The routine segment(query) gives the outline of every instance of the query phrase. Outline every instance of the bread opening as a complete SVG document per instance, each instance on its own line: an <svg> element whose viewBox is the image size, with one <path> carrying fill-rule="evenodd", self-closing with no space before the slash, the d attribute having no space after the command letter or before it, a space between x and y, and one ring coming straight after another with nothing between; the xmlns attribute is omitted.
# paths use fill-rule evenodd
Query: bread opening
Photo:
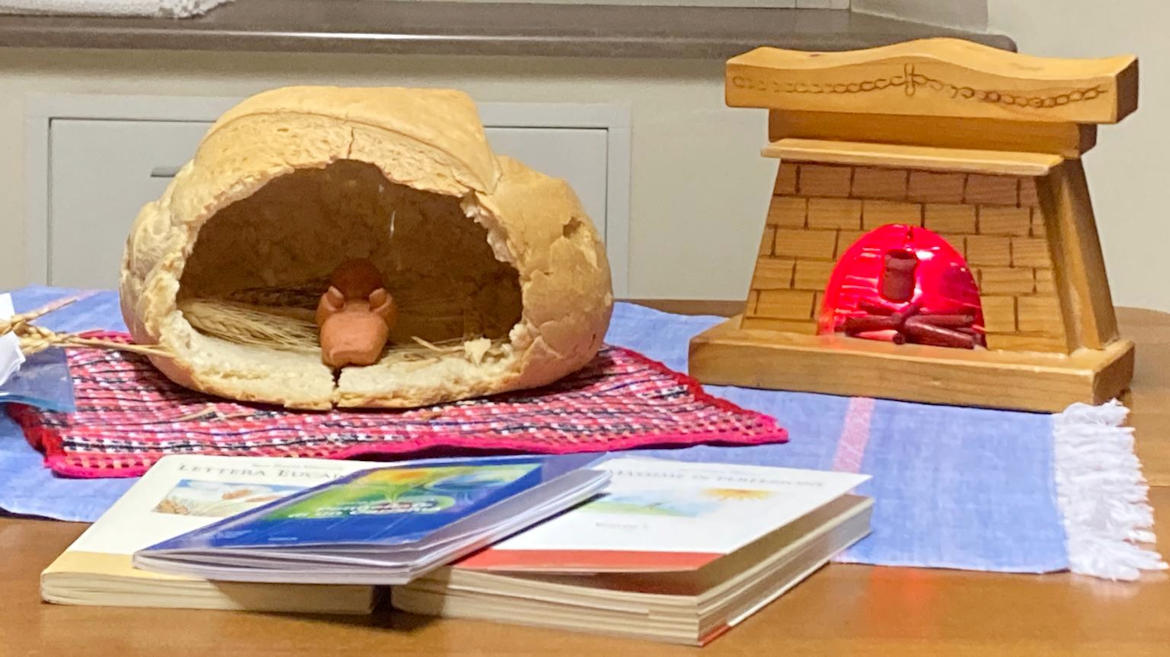
<svg viewBox="0 0 1170 657"><path fill-rule="evenodd" d="M405 375L437 364L449 369L455 360L474 367L505 359L510 355L509 333L521 318L522 304L518 271L508 263L497 260L489 243L488 230L463 213L459 198L420 191L389 181L374 164L342 159L319 169L300 169L268 182L259 191L220 210L201 226L182 273L177 300L184 319L201 335L263 352L296 352L320 355L314 312L331 272L344 261L365 257L377 266L398 308L398 320L376 368L390 367Z"/></svg>

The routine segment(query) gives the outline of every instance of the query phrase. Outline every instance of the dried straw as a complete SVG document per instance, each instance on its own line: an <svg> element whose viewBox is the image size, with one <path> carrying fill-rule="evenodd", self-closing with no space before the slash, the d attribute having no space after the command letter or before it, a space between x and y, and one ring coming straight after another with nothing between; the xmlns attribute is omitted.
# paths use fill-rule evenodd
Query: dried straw
<svg viewBox="0 0 1170 657"><path fill-rule="evenodd" d="M179 306L188 322L201 333L236 343L306 353L319 353L319 331L312 318L313 312L302 308L261 305L231 300L192 298L180 301ZM411 339L413 343L401 343L389 345L379 360L380 365L430 361L438 354L450 354L465 353L465 343L480 338L476 334L431 342L415 335ZM277 293L248 296L267 300L280 298ZM474 357L477 363L491 347ZM492 342L493 346L503 343L497 340Z"/></svg>
<svg viewBox="0 0 1170 657"><path fill-rule="evenodd" d="M189 324L200 332L238 344L261 346L287 351L304 352L319 352L319 336L317 327L312 319L312 312L300 309L263 306L233 301L206 299L187 299L179 302L179 307Z"/></svg>
<svg viewBox="0 0 1170 657"><path fill-rule="evenodd" d="M83 337L77 332L56 332L30 323L49 313L74 303L87 295L79 295L58 300L28 312L16 314L9 318L0 320L0 335L14 333L18 338L22 353L28 356L52 347L85 347L125 351L150 356L169 356L170 352L156 345L144 345L118 342L94 338Z"/></svg>

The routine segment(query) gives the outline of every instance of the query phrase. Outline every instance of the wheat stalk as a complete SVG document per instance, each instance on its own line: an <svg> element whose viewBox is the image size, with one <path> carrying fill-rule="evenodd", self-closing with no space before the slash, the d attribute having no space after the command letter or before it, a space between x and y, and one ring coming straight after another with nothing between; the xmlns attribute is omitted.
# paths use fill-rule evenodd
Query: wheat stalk
<svg viewBox="0 0 1170 657"><path fill-rule="evenodd" d="M11 333L17 336L22 353L28 356L52 347L83 347L118 350L136 353L149 356L170 356L168 351L156 345L141 345L94 338L82 337L78 332L57 332L32 324L32 321L61 308L72 304L89 295L78 295L57 300L33 310L14 315L6 319L0 319L0 335Z"/></svg>

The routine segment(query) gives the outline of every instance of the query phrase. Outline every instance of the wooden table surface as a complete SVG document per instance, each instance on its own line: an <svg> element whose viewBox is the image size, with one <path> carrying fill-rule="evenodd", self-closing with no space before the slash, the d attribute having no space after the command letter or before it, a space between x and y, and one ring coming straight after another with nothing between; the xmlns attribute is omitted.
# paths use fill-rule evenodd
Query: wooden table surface
<svg viewBox="0 0 1170 657"><path fill-rule="evenodd" d="M1061 573L1041 576L831 564L700 652L704 656L873 655L1147 655L1170 656L1170 576L1164 573L1147 574L1140 583L1115 583ZM37 574L85 528L80 524L0 517L0 656L55 655L165 656L200 655L522 655L567 654L621 656L699 654L691 648L478 622L421 618L381 608L371 617L346 618L207 611L72 607L40 603ZM1152 485L1151 498L1159 517L1170 519L1170 315L1153 311L1121 309L1122 331L1138 343L1137 372L1130 401L1139 452ZM659 304L674 310L730 312L728 305L674 304ZM1170 555L1170 540L1162 523L1159 550Z"/></svg>

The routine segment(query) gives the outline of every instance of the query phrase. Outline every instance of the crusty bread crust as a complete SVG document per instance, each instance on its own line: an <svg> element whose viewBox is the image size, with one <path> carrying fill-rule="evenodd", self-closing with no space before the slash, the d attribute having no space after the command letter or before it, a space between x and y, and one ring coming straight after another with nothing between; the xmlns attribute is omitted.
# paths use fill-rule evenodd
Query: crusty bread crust
<svg viewBox="0 0 1170 657"><path fill-rule="evenodd" d="M544 385L587 364L600 347L613 308L609 267L597 233L569 185L490 151L471 99L458 91L379 88L292 87L258 94L225 113L205 135L192 161L183 166L161 198L143 207L128 237L120 280L123 316L137 342L163 345L174 357L152 359L162 372L181 385L229 398L321 410L335 405L361 407L410 407ZM485 228L494 256L518 271L522 298L521 320L511 330L503 356L481 363L457 355L407 373L385 365L344 369L336 384L332 372L314 356L239 345L201 334L190 326L176 306L181 277L201 227L220 210L253 194L274 179L300 169L323 168L341 159L374 164L390 182L458 199L465 214Z"/></svg>

